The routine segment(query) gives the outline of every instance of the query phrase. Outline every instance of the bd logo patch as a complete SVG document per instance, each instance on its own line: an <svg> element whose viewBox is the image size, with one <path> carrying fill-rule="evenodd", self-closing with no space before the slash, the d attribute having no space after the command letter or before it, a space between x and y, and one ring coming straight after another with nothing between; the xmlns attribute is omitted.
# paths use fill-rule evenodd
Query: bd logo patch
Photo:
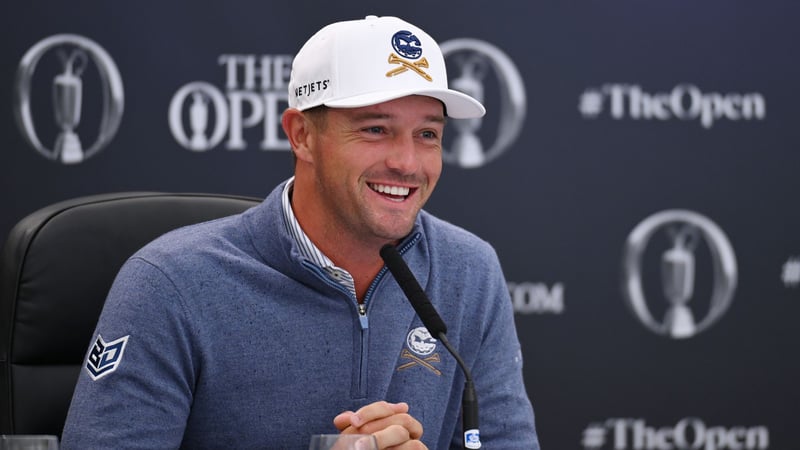
<svg viewBox="0 0 800 450"><path fill-rule="evenodd" d="M105 342L99 333L87 358L86 368L89 375L95 381L102 377L115 371L118 367L121 361L129 336L125 336L119 339L109 342Z"/></svg>

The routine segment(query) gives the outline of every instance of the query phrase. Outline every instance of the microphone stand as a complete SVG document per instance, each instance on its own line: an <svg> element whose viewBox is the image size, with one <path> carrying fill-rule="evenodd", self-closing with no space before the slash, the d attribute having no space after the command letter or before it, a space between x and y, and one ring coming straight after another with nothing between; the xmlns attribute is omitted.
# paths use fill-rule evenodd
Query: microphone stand
<svg viewBox="0 0 800 450"><path fill-rule="evenodd" d="M437 336L438 339L455 359L465 375L465 384L462 397L462 406L463 448L470 449L477 449L481 448L479 433L478 406L478 400L473 380L469 371L465 363L458 353L450 344L444 332L439 332Z"/></svg>
<svg viewBox="0 0 800 450"><path fill-rule="evenodd" d="M465 376L465 384L462 401L463 448L470 449L481 449L478 421L478 405L475 387L469 370L459 354L446 338L447 327L401 256L395 247L390 244L386 244L380 249L380 254L389 270L392 274L426 328L439 340L456 360Z"/></svg>

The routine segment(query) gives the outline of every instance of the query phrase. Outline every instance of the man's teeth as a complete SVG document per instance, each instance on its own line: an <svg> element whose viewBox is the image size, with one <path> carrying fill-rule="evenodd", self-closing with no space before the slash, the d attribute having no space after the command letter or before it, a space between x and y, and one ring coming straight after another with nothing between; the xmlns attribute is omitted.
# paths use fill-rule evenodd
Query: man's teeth
<svg viewBox="0 0 800 450"><path fill-rule="evenodd" d="M407 196L411 190L407 187L391 186L382 185L378 184L370 184L370 187L377 192L390 195L397 196Z"/></svg>

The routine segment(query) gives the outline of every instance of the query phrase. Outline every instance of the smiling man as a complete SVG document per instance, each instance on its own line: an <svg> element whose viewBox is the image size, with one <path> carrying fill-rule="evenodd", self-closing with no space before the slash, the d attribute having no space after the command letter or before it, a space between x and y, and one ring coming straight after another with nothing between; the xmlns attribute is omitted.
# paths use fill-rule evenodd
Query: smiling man
<svg viewBox="0 0 800 450"><path fill-rule="evenodd" d="M442 151L441 138L444 126L443 106L439 100L428 97L413 95L374 105L350 109L319 107L318 111L306 115L295 109L290 109L284 114L283 123L297 157L292 202L294 212L302 229L325 255L352 275L357 298L362 299L369 285L384 265L375 250L388 242L396 243L411 231L418 213L429 197L440 176L442 165Z"/></svg>
<svg viewBox="0 0 800 450"><path fill-rule="evenodd" d="M487 242L422 210L437 184L442 170L442 136L446 118L480 118L485 108L470 96L448 89L443 55L435 41L424 31L396 17L370 18L334 23L312 36L295 57L289 89L289 106L281 120L295 157L295 175L277 187L260 205L242 214L173 231L144 247L124 264L109 294L71 406L62 441L62 448L307 448L311 433L373 433L381 449L461 448L464 437L460 417L464 377L456 362L428 332L383 264L379 249L388 244L395 245L448 325L448 337L471 370L480 403L480 440L490 449L539 449L533 413L522 379L522 361L508 290L495 252ZM99 374L95 367L114 343L116 366Z"/></svg>

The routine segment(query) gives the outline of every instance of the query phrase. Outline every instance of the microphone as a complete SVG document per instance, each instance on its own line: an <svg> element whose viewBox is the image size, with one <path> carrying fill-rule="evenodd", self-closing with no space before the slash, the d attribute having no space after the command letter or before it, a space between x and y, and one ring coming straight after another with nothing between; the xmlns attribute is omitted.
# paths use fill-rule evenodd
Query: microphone
<svg viewBox="0 0 800 450"><path fill-rule="evenodd" d="M429 332L438 339L455 359L465 375L465 384L462 401L463 447L469 449L477 449L481 448L478 420L478 405L476 392L470 372L460 355L451 345L446 337L447 327L412 273L395 247L390 244L385 244L380 251L380 255L422 322Z"/></svg>

